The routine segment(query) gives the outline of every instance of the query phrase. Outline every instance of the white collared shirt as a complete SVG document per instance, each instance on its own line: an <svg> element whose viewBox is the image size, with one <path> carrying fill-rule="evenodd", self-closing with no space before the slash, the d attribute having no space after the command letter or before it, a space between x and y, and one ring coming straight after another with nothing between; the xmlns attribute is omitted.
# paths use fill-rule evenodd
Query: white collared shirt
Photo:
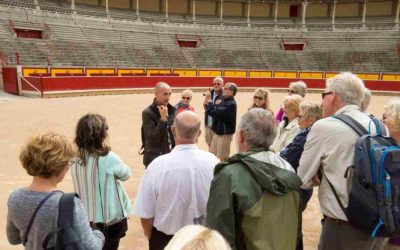
<svg viewBox="0 0 400 250"><path fill-rule="evenodd" d="M194 143L189 145L178 145L169 153L158 157L151 162L142 178L134 206L134 215L143 218L154 218L153 226L158 230L166 234L171 235L175 234L178 230L187 225L195 224L194 220L206 215L206 207L209 195L209 191L213 175L214 168L219 161L213 154L199 149Z"/></svg>

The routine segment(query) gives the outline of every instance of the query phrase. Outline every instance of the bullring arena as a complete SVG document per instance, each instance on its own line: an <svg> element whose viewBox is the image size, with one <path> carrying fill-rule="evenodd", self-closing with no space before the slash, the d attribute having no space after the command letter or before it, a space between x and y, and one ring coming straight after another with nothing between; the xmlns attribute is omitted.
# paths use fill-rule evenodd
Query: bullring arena
<svg viewBox="0 0 400 250"><path fill-rule="evenodd" d="M238 84L238 117L245 113L252 102L253 90L258 87L271 89L271 110L277 111L291 81L302 80L308 84L310 90L305 99L319 104L325 80L341 71L351 71L358 74L373 92L369 112L380 118L388 100L399 95L400 88L399 59L399 5L397 1L313 1L305 4L300 1L203 1L178 0L71 1L60 1L42 0L19 1L0 0L0 62L2 66L2 87L6 93L0 92L0 226L0 249L22 249L21 246L10 246L5 235L8 196L13 190L29 185L31 178L20 165L18 158L21 146L30 135L41 132L52 131L66 135L72 139L77 121L83 114L96 113L104 115L108 120L111 147L132 170L132 177L122 184L133 202L144 170L141 157L138 153L140 146L141 111L150 104L153 98L152 87L159 81L165 81L173 87L171 105L180 101L180 91L186 88L196 90L192 102L197 114L203 118L202 92L212 86L212 77L221 76ZM319 204L316 187L313 196L303 216L304 249L317 249L321 229ZM119 249L147 249L147 240L143 234L139 219L132 216L129 221L129 230ZM68 192L73 191L72 177L68 174L59 189ZM207 149L203 135L199 140L200 149ZM231 153L236 152L235 143L231 144Z"/></svg>
<svg viewBox="0 0 400 250"><path fill-rule="evenodd" d="M4 201L0 205L1 231L0 234L0 249L21 249L21 247L12 247L8 244L5 234L5 225L7 210L6 202L10 192L19 187L27 186L30 182L31 178L20 165L18 158L20 147L30 135L40 132L52 131L67 135L72 139L74 134L75 125L80 117L89 112L101 114L108 118L111 148L132 168L132 177L123 184L132 200L136 194L140 179L144 172L144 167L142 163L142 157L138 154L141 144L140 138L141 112L152 100L153 94L134 94L130 95L117 95L72 97L48 99L31 99L27 98L4 101L0 101L0 116L2 121L0 125L1 141L0 152L1 166L0 198ZM304 214L304 236L306 249L316 249L319 239L321 215L316 191ZM147 249L147 241L144 236L138 218L132 217L129 221L129 229L127 237L123 238L120 249ZM370 112L380 117L383 112L383 106L392 96L373 95ZM252 97L252 92L244 92L239 91L237 98L239 116L245 112L251 103ZM193 100L195 111L201 116L203 109L202 105L203 99L202 93L195 93ZM271 104L273 109L277 110L283 97L286 93L272 92ZM66 191L73 191L73 185L71 176L67 174L66 179L62 182L60 189ZM321 95L317 93L307 95L306 99L317 103L321 102ZM180 97L180 93L173 93L171 103L177 103ZM203 135L198 142L202 149L207 149ZM232 142L231 152L235 152L235 147Z"/></svg>

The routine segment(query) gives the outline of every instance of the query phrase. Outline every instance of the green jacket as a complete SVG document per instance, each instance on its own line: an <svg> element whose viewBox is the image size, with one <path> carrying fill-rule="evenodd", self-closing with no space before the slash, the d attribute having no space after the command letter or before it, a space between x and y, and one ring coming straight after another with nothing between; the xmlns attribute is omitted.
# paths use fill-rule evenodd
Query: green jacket
<svg viewBox="0 0 400 250"><path fill-rule="evenodd" d="M275 154L258 149L248 152L234 155L226 161L221 163L216 166L210 192L207 208L207 222L210 227L220 232L225 238L233 249L288 250L295 250L296 243L298 220L299 198L297 191L301 188L301 181L295 172L287 170L290 165Z"/></svg>

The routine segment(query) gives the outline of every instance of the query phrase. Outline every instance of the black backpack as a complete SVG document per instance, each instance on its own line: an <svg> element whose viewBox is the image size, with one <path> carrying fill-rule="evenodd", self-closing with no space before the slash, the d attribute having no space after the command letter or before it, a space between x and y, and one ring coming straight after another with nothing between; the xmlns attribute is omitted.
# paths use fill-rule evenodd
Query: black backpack
<svg viewBox="0 0 400 250"><path fill-rule="evenodd" d="M377 135L372 135L360 124L352 118L346 115L341 114L334 117L342 121L354 130L360 137L355 146L354 164L346 170L345 178L349 177L349 170L352 170L348 207L345 209L334 188L328 179L327 180L340 206L346 215L351 225L359 229L372 237L388 237L400 234L400 148L394 139L388 137L384 137L385 131L384 125L375 118L371 118L377 129Z"/></svg>
<svg viewBox="0 0 400 250"><path fill-rule="evenodd" d="M61 197L59 202L58 215L57 228L55 232L52 232L47 235L42 245L43 249L50 250L84 250L84 246L83 248L80 237L73 227L74 198L79 196L74 193L63 193ZM28 235L33 222L36 215L40 208L55 192L52 192L41 201L31 218L24 240L24 245L26 244ZM50 248L48 246L49 241L55 236L55 246Z"/></svg>

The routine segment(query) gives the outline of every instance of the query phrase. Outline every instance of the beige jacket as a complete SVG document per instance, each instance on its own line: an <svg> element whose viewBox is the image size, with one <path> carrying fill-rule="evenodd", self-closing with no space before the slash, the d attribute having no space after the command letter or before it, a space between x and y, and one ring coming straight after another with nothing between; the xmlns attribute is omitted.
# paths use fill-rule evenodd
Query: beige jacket
<svg viewBox="0 0 400 250"><path fill-rule="evenodd" d="M277 134L270 148L273 152L278 153L284 148L292 142L295 137L301 130L298 124L298 118L296 118L290 122L285 128L284 125L284 121L281 121L278 126L277 130Z"/></svg>
<svg viewBox="0 0 400 250"><path fill-rule="evenodd" d="M346 169L353 164L355 144L359 137L350 127L332 116L318 121L313 125L308 135L298 169L298 174L303 183L302 188L309 188L313 186L312 179L320 170L327 177L334 187L340 198L344 206L347 207L348 201L349 186L350 186L349 180L344 177ZM347 221L347 218L341 209L329 185L323 176L319 190L319 201L322 213L329 217ZM359 122L368 130L370 125L372 134L376 134L376 129L374 124L369 116L361 112L358 106L354 105L347 105L338 110L336 114L343 113L350 116Z"/></svg>

